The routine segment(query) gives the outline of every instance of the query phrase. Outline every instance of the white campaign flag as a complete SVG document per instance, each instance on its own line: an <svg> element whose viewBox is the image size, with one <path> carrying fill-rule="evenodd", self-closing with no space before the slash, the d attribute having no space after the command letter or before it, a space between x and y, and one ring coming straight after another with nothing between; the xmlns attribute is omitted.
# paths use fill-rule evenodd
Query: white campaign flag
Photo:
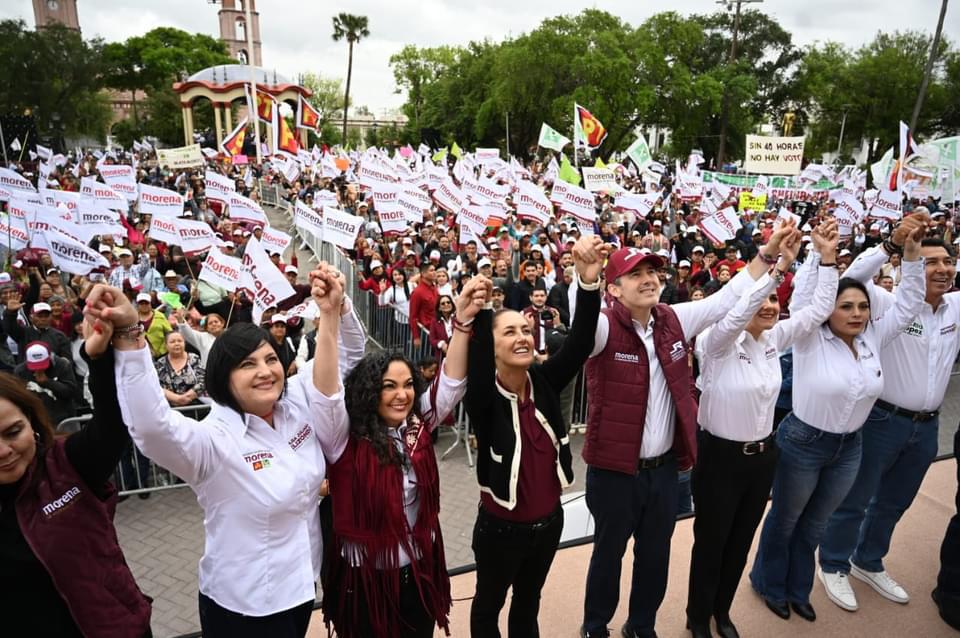
<svg viewBox="0 0 960 638"><path fill-rule="evenodd" d="M853 227L861 221L865 217L865 212L862 205L856 198L846 194L842 194L837 201L834 215L838 223L838 228L840 236L848 236L852 234Z"/></svg>
<svg viewBox="0 0 960 638"><path fill-rule="evenodd" d="M384 235L389 235L400 234L406 231L408 228L407 214L404 210L398 207L393 207L386 209L380 209L378 206L377 211L380 224Z"/></svg>
<svg viewBox="0 0 960 638"><path fill-rule="evenodd" d="M27 247L29 243L29 236L26 229L26 224L21 222L16 219L11 220L9 216L4 214L0 213L0 244L6 245L6 243L9 239L9 248L13 251L18 251Z"/></svg>
<svg viewBox="0 0 960 638"><path fill-rule="evenodd" d="M585 227L589 226L591 235L593 231L593 223L596 219L595 198L593 194L585 189L572 184L566 184L565 196L563 201L559 203L560 209L576 218L582 232L586 233ZM556 191L556 183L554 189Z"/></svg>
<svg viewBox="0 0 960 638"><path fill-rule="evenodd" d="M42 160L46 161L50 159L53 155L52 151L50 148L37 144L36 147L36 153Z"/></svg>
<svg viewBox="0 0 960 638"><path fill-rule="evenodd" d="M775 220L775 224L778 226L785 221L792 220L799 229L802 217L791 212L784 207L780 207L777 218Z"/></svg>
<svg viewBox="0 0 960 638"><path fill-rule="evenodd" d="M127 232L120 220L120 213L105 206L94 200L86 198L81 198L77 219L77 225L88 235L103 235L126 236Z"/></svg>
<svg viewBox="0 0 960 638"><path fill-rule="evenodd" d="M641 217L646 217L658 200L662 197L662 193L658 192L642 193L638 194L630 193L620 194L616 196L614 204L617 210L632 212Z"/></svg>
<svg viewBox="0 0 960 638"><path fill-rule="evenodd" d="M764 175L760 175L757 180L752 190L751 194L753 198L757 198L768 195L768 177Z"/></svg>
<svg viewBox="0 0 960 638"><path fill-rule="evenodd" d="M478 236L482 236L486 228L489 215L488 211L481 206L471 204L467 204L457 213L457 219L462 227L469 226L471 231Z"/></svg>
<svg viewBox="0 0 960 638"><path fill-rule="evenodd" d="M98 182L94 178L84 177L81 180L80 193L82 197L89 197L95 199L97 203L112 209L119 210L127 210L128 206L127 199L112 189L109 185Z"/></svg>
<svg viewBox="0 0 960 638"><path fill-rule="evenodd" d="M269 258L259 241L255 237L251 237L247 243L242 261L244 272L242 279L242 284L253 301L253 322L259 324L264 311L277 305L295 294L295 290L291 286L284 275Z"/></svg>
<svg viewBox="0 0 960 638"><path fill-rule="evenodd" d="M870 209L870 215L891 220L899 220L902 216L902 200L899 192L890 190L884 187L877 192L874 200Z"/></svg>
<svg viewBox="0 0 960 638"><path fill-rule="evenodd" d="M204 262L198 275L198 279L232 292L236 290L241 284L242 279L243 267L241 259L223 254L220 250L210 250Z"/></svg>
<svg viewBox="0 0 960 638"><path fill-rule="evenodd" d="M617 184L615 174L612 169L606 168L582 167L581 171L583 175L583 182L585 189L591 192L599 192L604 191L609 193L613 193L621 191L621 187Z"/></svg>
<svg viewBox="0 0 960 638"><path fill-rule="evenodd" d="M184 210L185 199L177 192L140 183L138 204L140 213L170 217L178 217Z"/></svg>
<svg viewBox="0 0 960 638"><path fill-rule="evenodd" d="M554 181L552 189L549 197L550 201L560 207L565 200L570 184L560 179Z"/></svg>
<svg viewBox="0 0 960 638"><path fill-rule="evenodd" d="M518 217L536 221L541 226L546 226L553 217L554 212L552 204L543 191L536 185L528 181L521 181L518 185L518 191L515 197L516 208Z"/></svg>
<svg viewBox="0 0 960 638"><path fill-rule="evenodd" d="M736 211L733 207L727 207L701 220L698 225L704 234L714 243L722 243L735 238L737 229L741 226L740 222L737 216Z"/></svg>
<svg viewBox="0 0 960 638"><path fill-rule="evenodd" d="M0 168L0 186L9 190L18 191L26 193L35 193L37 192L30 181L14 171L6 168Z"/></svg>
<svg viewBox="0 0 960 638"><path fill-rule="evenodd" d="M177 224L178 218L165 217L161 216L152 216L149 231L149 239L172 245L179 245L178 225Z"/></svg>
<svg viewBox="0 0 960 638"><path fill-rule="evenodd" d="M362 217L354 216L334 208L325 207L323 211L323 240L346 250L353 249L360 229L364 221Z"/></svg>
<svg viewBox="0 0 960 638"><path fill-rule="evenodd" d="M414 189L408 189L401 191L398 197L398 207L404 213L407 223L412 224L423 223L424 213L430 210L430 198L426 195L427 203L424 203L420 196L413 195Z"/></svg>
<svg viewBox="0 0 960 638"><path fill-rule="evenodd" d="M10 147L13 151L18 152L21 150L22 146L18 138L14 138L13 142L10 145Z"/></svg>
<svg viewBox="0 0 960 638"><path fill-rule="evenodd" d="M138 197L138 189L136 179L136 171L132 166L126 165L112 165L101 167L100 172L101 176L105 183L117 193L123 196L127 202L136 201Z"/></svg>
<svg viewBox="0 0 960 638"><path fill-rule="evenodd" d="M207 170L204 177L205 189L208 198L220 201L227 202L232 194L236 192L236 183L233 179L215 172Z"/></svg>
<svg viewBox="0 0 960 638"><path fill-rule="evenodd" d="M318 238L322 238L323 234L323 215L319 212L310 208L298 200L295 205L293 213L293 220L296 227L313 235Z"/></svg>
<svg viewBox="0 0 960 638"><path fill-rule="evenodd" d="M243 196L238 193L230 193L228 201L230 219L234 221L243 221L255 223L265 227L268 222L266 215L258 203L251 199Z"/></svg>
<svg viewBox="0 0 960 638"><path fill-rule="evenodd" d="M78 240L74 239L55 229L49 229L43 232L47 249L54 265L65 272L80 275L86 275L96 268L109 268L110 264L104 257Z"/></svg>
<svg viewBox="0 0 960 638"><path fill-rule="evenodd" d="M270 254L276 252L282 255L291 242L293 238L286 233L268 225L263 228L261 235L260 242L263 248Z"/></svg>
<svg viewBox="0 0 960 638"><path fill-rule="evenodd" d="M571 140L562 135L547 124L543 123L541 129L538 142L538 146L550 149L559 152L568 144L570 144Z"/></svg>
<svg viewBox="0 0 960 638"><path fill-rule="evenodd" d="M185 253L192 254L203 252L214 246L219 246L223 243L207 223L182 218L156 217L152 217L149 235L151 239L180 246Z"/></svg>
<svg viewBox="0 0 960 638"><path fill-rule="evenodd" d="M433 196L434 200L439 206L452 213L458 213L466 203L466 196L454 183L450 177L446 177L434 192Z"/></svg>

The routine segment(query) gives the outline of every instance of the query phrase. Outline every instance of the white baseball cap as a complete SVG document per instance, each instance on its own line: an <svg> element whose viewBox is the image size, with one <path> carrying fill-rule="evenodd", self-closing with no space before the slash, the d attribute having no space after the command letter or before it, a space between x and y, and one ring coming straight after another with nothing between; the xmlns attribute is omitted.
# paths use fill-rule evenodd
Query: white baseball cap
<svg viewBox="0 0 960 638"><path fill-rule="evenodd" d="M852 254L850 250L846 249L842 249L838 254L839 257L849 256Z"/></svg>
<svg viewBox="0 0 960 638"><path fill-rule="evenodd" d="M291 265L287 265L284 270L285 273L289 273L298 274L298 270L295 266Z"/></svg>
<svg viewBox="0 0 960 638"><path fill-rule="evenodd" d="M150 303L152 302L152 297L147 293L139 293L136 298L137 303L145 302Z"/></svg>
<svg viewBox="0 0 960 638"><path fill-rule="evenodd" d="M12 281L12 279L9 273L3 272L4 273L0 273L0 284L3 284L8 283Z"/></svg>
<svg viewBox="0 0 960 638"><path fill-rule="evenodd" d="M375 268L382 267L383 265L381 261L377 260L372 260L370 263L370 267L371 271L375 269Z"/></svg>
<svg viewBox="0 0 960 638"><path fill-rule="evenodd" d="M488 258L484 257L485 258L481 258L478 262L478 268L482 268L486 266L492 266L492 262Z"/></svg>
<svg viewBox="0 0 960 638"><path fill-rule="evenodd" d="M176 272L171 269L169 269L163 274L164 278L172 277L176 277L178 276Z"/></svg>
<svg viewBox="0 0 960 638"><path fill-rule="evenodd" d="M31 311L32 314L37 314L41 312L52 312L52 308L48 303L42 302L38 302L33 305Z"/></svg>
<svg viewBox="0 0 960 638"><path fill-rule="evenodd" d="M688 260L684 259L685 260L680 260L678 264L678 268L689 267L691 266L691 264Z"/></svg>
<svg viewBox="0 0 960 638"><path fill-rule="evenodd" d="M286 314L281 313L277 313L272 316L271 320L271 324L275 324L280 323L286 324L288 319Z"/></svg>
<svg viewBox="0 0 960 638"><path fill-rule="evenodd" d="M118 256L128 256L132 257L134 255L133 254L129 249L125 248L121 248L118 252ZM105 252L102 249L101 252Z"/></svg>
<svg viewBox="0 0 960 638"><path fill-rule="evenodd" d="M439 250L433 249L429 254L429 259L434 260L438 260L441 258L441 254Z"/></svg>
<svg viewBox="0 0 960 638"><path fill-rule="evenodd" d="M47 345L43 342L35 341L28 346L25 353L25 361L27 369L35 371L47 369L50 365L50 351Z"/></svg>

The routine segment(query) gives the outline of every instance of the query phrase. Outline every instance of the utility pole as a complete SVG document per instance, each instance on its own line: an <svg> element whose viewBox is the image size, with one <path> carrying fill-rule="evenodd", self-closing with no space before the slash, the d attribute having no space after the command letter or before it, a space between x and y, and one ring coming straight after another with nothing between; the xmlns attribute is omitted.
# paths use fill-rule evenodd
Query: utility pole
<svg viewBox="0 0 960 638"><path fill-rule="evenodd" d="M845 129L845 125L848 113L850 107L849 103L842 106L844 110L841 125L837 149L837 160L839 161L843 140Z"/></svg>
<svg viewBox="0 0 960 638"><path fill-rule="evenodd" d="M917 122L925 97L933 67L936 60L944 21L947 8L948 0L942 0L938 23L934 36L918 94L913 111L910 123L910 132L915 135Z"/></svg>
<svg viewBox="0 0 960 638"><path fill-rule="evenodd" d="M729 11L735 4L735 16L731 48L728 63L731 67L736 62L737 48L742 4L762 3L765 0L717 0L718 4L725 5ZM722 104L720 137L717 155L717 170L722 171L725 152L726 137L729 119L729 99L725 88Z"/></svg>
<svg viewBox="0 0 960 638"><path fill-rule="evenodd" d="M254 63L255 59L253 45L253 31L251 17L251 2L245 2L245 28L247 39L247 61L250 69L251 85L251 103L249 107L251 117L253 121L256 152L257 165L261 167L263 161L260 140L260 132L257 96L256 67ZM275 117L280 117L278 112Z"/></svg>

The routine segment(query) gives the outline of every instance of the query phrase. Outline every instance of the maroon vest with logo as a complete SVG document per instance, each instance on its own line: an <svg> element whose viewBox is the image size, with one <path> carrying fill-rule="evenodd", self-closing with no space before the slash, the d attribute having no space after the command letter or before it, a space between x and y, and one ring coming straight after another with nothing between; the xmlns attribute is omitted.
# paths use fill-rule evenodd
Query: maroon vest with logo
<svg viewBox="0 0 960 638"><path fill-rule="evenodd" d="M151 599L140 591L122 553L113 522L116 500L112 485L107 500L101 500L83 481L66 456L62 439L44 454L43 466L34 463L28 472L16 501L17 519L25 539L48 573L83 635L100 638L142 638L150 628Z"/></svg>
<svg viewBox="0 0 960 638"><path fill-rule="evenodd" d="M621 303L614 301L610 307L602 311L608 317L609 335L604 350L587 362L588 404L588 425L583 457L589 465L630 474L637 472L649 393L649 367L646 349L636 332L629 312ZM652 309L654 348L675 407L674 448L681 469L690 468L695 461L696 451L697 406L692 390L692 376L682 327L675 313L668 305L659 304Z"/></svg>

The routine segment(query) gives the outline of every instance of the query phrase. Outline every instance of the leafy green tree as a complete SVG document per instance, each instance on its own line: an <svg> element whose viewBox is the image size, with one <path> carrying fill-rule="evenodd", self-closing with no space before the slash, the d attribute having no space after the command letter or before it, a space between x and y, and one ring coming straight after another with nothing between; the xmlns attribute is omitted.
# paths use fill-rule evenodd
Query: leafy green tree
<svg viewBox="0 0 960 638"><path fill-rule="evenodd" d="M396 93L406 91L408 98L403 110L416 131L420 129L420 116L424 100L424 87L436 79L438 75L453 63L456 55L456 50L448 46L421 49L413 45L406 45L397 53L390 56L389 63L393 69L396 86Z"/></svg>
<svg viewBox="0 0 960 638"><path fill-rule="evenodd" d="M328 78L318 74L309 72L304 74L301 80L301 85L310 90L312 94L309 100L311 104L320 114L320 128L322 129L327 123L332 121L339 116L344 104L344 94L341 80L333 78Z"/></svg>
<svg viewBox="0 0 960 638"><path fill-rule="evenodd" d="M70 136L86 136L102 139L107 129L111 114L107 101L98 93L103 86L102 68L103 42L98 39L86 41L75 31L56 25L36 31L28 29L23 20L2 20L0 24L0 59L4 60L0 68L0 113L32 113L36 118L38 130L49 133L56 140L63 134Z"/></svg>
<svg viewBox="0 0 960 638"><path fill-rule="evenodd" d="M348 69L344 99L342 137L347 139L347 124L349 97L352 73L353 48L360 40L369 36L368 21L367 16L359 16L346 13L341 13L333 18L333 40L338 42L344 39L348 41Z"/></svg>

